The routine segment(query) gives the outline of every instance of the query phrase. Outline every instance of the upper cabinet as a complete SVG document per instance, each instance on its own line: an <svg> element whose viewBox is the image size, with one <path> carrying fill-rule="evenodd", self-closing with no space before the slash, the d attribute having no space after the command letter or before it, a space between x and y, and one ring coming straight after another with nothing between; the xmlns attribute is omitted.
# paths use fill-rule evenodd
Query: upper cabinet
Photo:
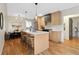
<svg viewBox="0 0 79 59"><path fill-rule="evenodd" d="M36 26L38 26L38 30L41 30L45 28L45 26L50 25L61 25L62 21L61 16L61 12L59 11L56 12L47 14L43 16L39 16L37 17L37 21L38 25Z"/></svg>
<svg viewBox="0 0 79 59"><path fill-rule="evenodd" d="M38 26L38 30L41 30L45 27L45 23L44 16L38 16L37 19Z"/></svg>
<svg viewBox="0 0 79 59"><path fill-rule="evenodd" d="M52 24L51 23L51 14L46 14L45 16L44 14L45 26Z"/></svg>
<svg viewBox="0 0 79 59"><path fill-rule="evenodd" d="M62 21L61 18L61 12L60 11L56 11L58 12L51 13L51 24L54 25L60 25Z"/></svg>

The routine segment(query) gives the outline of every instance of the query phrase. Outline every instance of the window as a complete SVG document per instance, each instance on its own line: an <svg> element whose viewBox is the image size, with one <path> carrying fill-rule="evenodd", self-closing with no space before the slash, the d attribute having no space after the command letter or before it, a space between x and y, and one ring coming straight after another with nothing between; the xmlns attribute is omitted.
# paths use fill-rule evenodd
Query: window
<svg viewBox="0 0 79 59"><path fill-rule="evenodd" d="M32 22L27 20L26 21L26 28L28 28L32 26Z"/></svg>

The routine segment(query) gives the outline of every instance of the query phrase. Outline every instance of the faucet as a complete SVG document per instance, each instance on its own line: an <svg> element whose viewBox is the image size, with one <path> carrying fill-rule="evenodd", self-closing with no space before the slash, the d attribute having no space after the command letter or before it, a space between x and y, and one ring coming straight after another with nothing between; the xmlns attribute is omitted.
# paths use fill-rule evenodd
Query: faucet
<svg viewBox="0 0 79 59"><path fill-rule="evenodd" d="M29 28L31 32L33 28L33 27L31 25Z"/></svg>

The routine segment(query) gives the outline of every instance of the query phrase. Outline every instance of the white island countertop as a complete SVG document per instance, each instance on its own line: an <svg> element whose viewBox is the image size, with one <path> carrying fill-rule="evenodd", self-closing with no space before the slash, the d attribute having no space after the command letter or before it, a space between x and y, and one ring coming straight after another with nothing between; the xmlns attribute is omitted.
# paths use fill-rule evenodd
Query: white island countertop
<svg viewBox="0 0 79 59"><path fill-rule="evenodd" d="M34 31L36 32L28 31L23 31L33 35L37 35L49 33L50 32L40 31Z"/></svg>

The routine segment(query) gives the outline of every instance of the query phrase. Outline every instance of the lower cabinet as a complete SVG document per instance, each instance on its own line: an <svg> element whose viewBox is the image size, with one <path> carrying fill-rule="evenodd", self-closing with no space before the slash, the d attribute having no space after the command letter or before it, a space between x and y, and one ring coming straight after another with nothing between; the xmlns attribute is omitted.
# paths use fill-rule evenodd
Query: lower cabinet
<svg viewBox="0 0 79 59"><path fill-rule="evenodd" d="M40 53L48 49L49 47L49 33L47 33L43 34L35 35L34 40L34 53L35 55Z"/></svg>
<svg viewBox="0 0 79 59"><path fill-rule="evenodd" d="M33 54L37 55L38 54L49 48L49 33L48 32L44 32L43 34L43 32L39 34L38 33L36 34L28 34L30 33L23 35L22 36L22 41L26 43L30 49L31 48L33 50Z"/></svg>
<svg viewBox="0 0 79 59"><path fill-rule="evenodd" d="M60 42L61 36L61 31L51 31L50 34L50 39L51 41Z"/></svg>
<svg viewBox="0 0 79 59"><path fill-rule="evenodd" d="M51 24L54 25L60 25L62 23L61 16L61 12L60 11L56 11L58 12L51 13Z"/></svg>
<svg viewBox="0 0 79 59"><path fill-rule="evenodd" d="M34 48L34 36L32 35L27 34L23 34L22 36L21 34L21 42L22 42L28 45L28 47Z"/></svg>
<svg viewBox="0 0 79 59"><path fill-rule="evenodd" d="M34 36L28 36L27 38L27 42L28 46L32 48L33 50L34 48Z"/></svg>

